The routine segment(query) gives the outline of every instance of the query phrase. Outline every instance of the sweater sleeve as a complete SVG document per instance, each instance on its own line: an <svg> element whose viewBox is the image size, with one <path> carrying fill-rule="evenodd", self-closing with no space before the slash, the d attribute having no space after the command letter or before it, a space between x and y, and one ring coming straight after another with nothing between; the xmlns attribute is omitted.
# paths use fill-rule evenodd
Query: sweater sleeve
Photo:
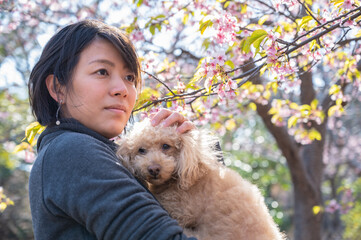
<svg viewBox="0 0 361 240"><path fill-rule="evenodd" d="M139 184L135 178L117 161L115 154L107 145L87 135L74 133L62 134L51 142L45 154L43 164L43 199L46 206L51 213L60 217L70 217L83 226L99 239L188 239L182 233L181 227L168 214L145 188Z"/></svg>

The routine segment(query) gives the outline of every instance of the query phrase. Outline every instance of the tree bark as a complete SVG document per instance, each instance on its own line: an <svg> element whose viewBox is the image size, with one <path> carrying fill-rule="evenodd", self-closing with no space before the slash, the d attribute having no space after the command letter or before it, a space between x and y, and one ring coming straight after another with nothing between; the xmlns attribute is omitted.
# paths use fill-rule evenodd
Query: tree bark
<svg viewBox="0 0 361 240"><path fill-rule="evenodd" d="M322 206L322 202L321 185L323 173L323 159L322 161L325 132L325 122L320 126L313 124L316 129L322 134L322 141L315 141L311 144L304 146L299 145L288 132L286 127L277 127L271 121L271 117L268 113L271 107L270 103L266 105L257 104L257 113L262 119L266 127L275 139L277 144L283 155L286 158L292 180L294 196L294 214L293 219L295 228L294 235L294 240L320 240L322 228L322 213L320 212L316 215L313 210L315 206ZM315 97L315 94L312 83L312 73L305 73L301 79L303 81L301 87L301 102L309 104ZM256 84L260 84L262 81L261 77L258 75L249 80ZM242 70L246 71L256 66L251 64L246 68Z"/></svg>

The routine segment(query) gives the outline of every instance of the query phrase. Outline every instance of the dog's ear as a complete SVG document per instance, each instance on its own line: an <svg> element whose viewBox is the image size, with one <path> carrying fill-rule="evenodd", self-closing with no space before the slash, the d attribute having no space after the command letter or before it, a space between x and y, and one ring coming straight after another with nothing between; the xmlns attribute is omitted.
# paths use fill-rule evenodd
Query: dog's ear
<svg viewBox="0 0 361 240"><path fill-rule="evenodd" d="M185 133L180 135L181 142L179 158L177 164L177 173L179 178L178 183L180 188L184 189L188 189L202 174L203 170L201 158L202 158L201 153L199 148L200 144L197 134L197 130L192 130L191 132Z"/></svg>
<svg viewBox="0 0 361 240"><path fill-rule="evenodd" d="M118 158L123 165L125 167L133 173L131 163L130 164L131 160L132 152L130 142L128 139L122 139L117 142L117 143L119 146L117 150L116 154Z"/></svg>

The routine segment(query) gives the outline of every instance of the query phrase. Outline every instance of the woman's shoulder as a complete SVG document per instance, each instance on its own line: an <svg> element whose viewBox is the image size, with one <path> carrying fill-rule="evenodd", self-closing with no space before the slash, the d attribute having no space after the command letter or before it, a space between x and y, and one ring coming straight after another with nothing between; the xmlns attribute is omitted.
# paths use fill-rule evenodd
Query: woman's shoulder
<svg viewBox="0 0 361 240"><path fill-rule="evenodd" d="M66 132L51 140L47 148L44 148L44 152L40 156L39 163L42 162L42 167L45 179L52 179L56 176L64 181L72 175L75 179L84 175L84 174L89 177L102 176L106 174L114 173L116 175L123 174L125 173L129 178L131 174L127 172L121 164L114 151L103 142L86 134L74 132Z"/></svg>
<svg viewBox="0 0 361 240"><path fill-rule="evenodd" d="M58 150L59 151L84 151L88 152L97 151L107 151L111 150L110 146L102 141L84 133L68 131L64 131L64 132L60 134L54 138L49 141L49 147L54 151Z"/></svg>
<svg viewBox="0 0 361 240"><path fill-rule="evenodd" d="M44 157L47 163L53 165L66 165L70 166L77 165L91 164L91 165L99 163L99 161L113 162L118 162L114 150L108 145L104 142L91 136L84 133L66 131L61 134L55 137L48 141L48 147L44 149Z"/></svg>

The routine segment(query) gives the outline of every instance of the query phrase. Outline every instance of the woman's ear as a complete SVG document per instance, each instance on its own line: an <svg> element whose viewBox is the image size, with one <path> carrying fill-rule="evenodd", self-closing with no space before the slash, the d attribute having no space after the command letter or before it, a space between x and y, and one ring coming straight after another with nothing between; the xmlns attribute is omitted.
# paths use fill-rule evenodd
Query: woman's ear
<svg viewBox="0 0 361 240"><path fill-rule="evenodd" d="M54 80L54 75L52 74L50 75L48 75L46 79L46 85L49 93L53 99L57 102L63 101L61 102L63 103L65 102L65 98L64 87L61 86L56 77Z"/></svg>

